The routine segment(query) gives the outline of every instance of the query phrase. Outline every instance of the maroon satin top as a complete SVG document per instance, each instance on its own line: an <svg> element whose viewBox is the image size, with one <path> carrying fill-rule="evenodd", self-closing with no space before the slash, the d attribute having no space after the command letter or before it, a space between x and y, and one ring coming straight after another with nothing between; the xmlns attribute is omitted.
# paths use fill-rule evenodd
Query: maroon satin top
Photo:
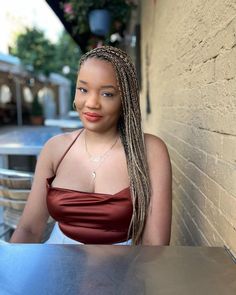
<svg viewBox="0 0 236 295"><path fill-rule="evenodd" d="M128 187L115 194L92 193L56 187L52 187L51 184L56 176L56 172L53 177L47 179L47 187L48 191L47 198L47 205L49 213L58 223L61 230L64 234L70 238L85 244L112 244L126 241L128 238L128 231L132 216L132 212L133 208L131 198L130 189ZM58 164L56 171L64 157L80 134L80 132L78 135L65 152Z"/></svg>

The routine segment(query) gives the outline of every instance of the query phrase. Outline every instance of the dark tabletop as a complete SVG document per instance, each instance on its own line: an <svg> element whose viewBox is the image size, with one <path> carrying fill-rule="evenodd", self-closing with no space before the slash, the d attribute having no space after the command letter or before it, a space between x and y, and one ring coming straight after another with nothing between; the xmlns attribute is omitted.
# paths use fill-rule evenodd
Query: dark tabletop
<svg viewBox="0 0 236 295"><path fill-rule="evenodd" d="M57 294L70 295L79 294L98 295L115 294L120 295L124 294L193 295L236 295L236 265L228 254L223 248L203 247L169 247L139 246L135 247L129 246L114 246L70 245L40 245L10 244L0 246L0 295L7 295L23 294L27 295L46 294L50 295Z"/></svg>

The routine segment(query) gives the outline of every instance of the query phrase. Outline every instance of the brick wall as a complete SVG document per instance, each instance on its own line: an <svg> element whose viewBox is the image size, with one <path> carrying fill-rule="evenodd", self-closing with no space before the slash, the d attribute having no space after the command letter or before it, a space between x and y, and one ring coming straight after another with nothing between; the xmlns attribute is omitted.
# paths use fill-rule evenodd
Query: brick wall
<svg viewBox="0 0 236 295"><path fill-rule="evenodd" d="M204 245L219 246L226 245L236 254L236 3L232 0L201 0L197 1L151 0L147 1L143 0L141 4L141 24L142 80L141 103L145 131L158 135L166 142L171 158L173 170L173 208L172 245ZM148 95L150 101L151 113L147 114L147 105Z"/></svg>

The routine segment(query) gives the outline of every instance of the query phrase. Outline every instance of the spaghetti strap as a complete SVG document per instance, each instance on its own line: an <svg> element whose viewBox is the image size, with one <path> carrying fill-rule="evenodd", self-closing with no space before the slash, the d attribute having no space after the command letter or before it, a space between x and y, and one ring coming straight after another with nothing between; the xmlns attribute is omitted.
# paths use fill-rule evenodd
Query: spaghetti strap
<svg viewBox="0 0 236 295"><path fill-rule="evenodd" d="M83 128L76 136L74 140L72 142L68 147L65 152L64 152L57 165L55 171L54 175L56 175L57 169L58 171L59 166L67 153L75 142L80 135L84 130Z"/></svg>

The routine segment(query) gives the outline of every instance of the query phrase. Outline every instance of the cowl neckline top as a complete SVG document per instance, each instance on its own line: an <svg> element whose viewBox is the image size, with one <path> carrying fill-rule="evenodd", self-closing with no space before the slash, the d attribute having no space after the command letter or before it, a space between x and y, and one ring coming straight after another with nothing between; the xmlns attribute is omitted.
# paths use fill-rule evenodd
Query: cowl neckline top
<svg viewBox="0 0 236 295"><path fill-rule="evenodd" d="M47 179L47 205L49 213L58 223L61 230L68 237L84 244L110 244L123 242L129 239L128 233L133 211L130 189L129 186L114 194L101 193L81 191L67 188L55 187L51 185L56 176L56 172L60 164L69 150L81 133L81 130L67 149L61 158L58 164L54 175Z"/></svg>

